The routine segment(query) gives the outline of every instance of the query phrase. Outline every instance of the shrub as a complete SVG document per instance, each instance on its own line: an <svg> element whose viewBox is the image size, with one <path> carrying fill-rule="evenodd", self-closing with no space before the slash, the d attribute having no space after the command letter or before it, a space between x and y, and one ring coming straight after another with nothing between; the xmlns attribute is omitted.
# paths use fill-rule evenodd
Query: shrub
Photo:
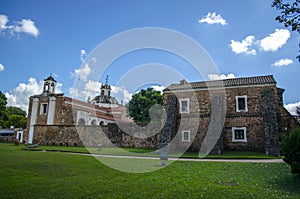
<svg viewBox="0 0 300 199"><path fill-rule="evenodd" d="M296 174L300 175L300 128L296 128L296 129L289 134L290 135L285 135L282 140L281 145L282 154L284 157L284 159L283 160L291 166L291 172Z"/></svg>

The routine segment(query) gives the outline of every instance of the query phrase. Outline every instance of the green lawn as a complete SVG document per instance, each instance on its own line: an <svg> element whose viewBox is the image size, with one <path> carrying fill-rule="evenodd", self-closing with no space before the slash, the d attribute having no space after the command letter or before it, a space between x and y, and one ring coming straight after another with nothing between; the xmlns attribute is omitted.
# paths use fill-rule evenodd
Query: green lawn
<svg viewBox="0 0 300 199"><path fill-rule="evenodd" d="M0 189L0 198L202 198L300 198L300 177L291 175L289 166L284 163L231 163L209 162L176 162L162 169L152 172L135 174L122 172L109 168L98 161L94 157L62 153L29 151L21 150L22 146L14 146L10 144L0 144L0 174L1 178ZM124 164L134 160L120 159Z"/></svg>

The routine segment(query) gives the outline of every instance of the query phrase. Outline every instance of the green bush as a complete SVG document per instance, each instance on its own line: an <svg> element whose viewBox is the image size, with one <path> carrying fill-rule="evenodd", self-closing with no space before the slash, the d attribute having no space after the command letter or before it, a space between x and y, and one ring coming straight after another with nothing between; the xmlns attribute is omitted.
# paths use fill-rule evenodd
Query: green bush
<svg viewBox="0 0 300 199"><path fill-rule="evenodd" d="M288 135L285 135L282 140L281 145L282 154L284 157L284 159L283 160L291 166L291 172L296 174L300 175L300 128L297 128Z"/></svg>

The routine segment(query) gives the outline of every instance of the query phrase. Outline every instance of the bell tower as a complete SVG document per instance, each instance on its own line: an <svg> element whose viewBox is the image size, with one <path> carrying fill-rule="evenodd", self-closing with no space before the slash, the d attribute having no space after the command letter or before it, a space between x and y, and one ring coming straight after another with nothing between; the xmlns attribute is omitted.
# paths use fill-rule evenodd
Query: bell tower
<svg viewBox="0 0 300 199"><path fill-rule="evenodd" d="M101 96L105 96L110 97L111 87L108 83L108 77L110 76L107 75L105 84L102 84L100 90L100 94Z"/></svg>
<svg viewBox="0 0 300 199"><path fill-rule="evenodd" d="M52 76L51 74L48 78L44 79L43 95L44 94L55 94L56 85L56 81Z"/></svg>

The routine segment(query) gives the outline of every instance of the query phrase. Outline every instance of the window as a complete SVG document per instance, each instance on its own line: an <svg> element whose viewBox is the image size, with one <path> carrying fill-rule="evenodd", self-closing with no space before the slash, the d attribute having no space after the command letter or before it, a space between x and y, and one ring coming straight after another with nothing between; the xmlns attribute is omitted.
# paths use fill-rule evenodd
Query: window
<svg viewBox="0 0 300 199"><path fill-rule="evenodd" d="M78 125L83 126L85 125L85 120L82 118L81 117L78 121Z"/></svg>
<svg viewBox="0 0 300 199"><path fill-rule="evenodd" d="M236 110L237 112L248 111L247 108L247 96L236 96Z"/></svg>
<svg viewBox="0 0 300 199"><path fill-rule="evenodd" d="M247 142L246 133L246 127L233 127L232 130L232 141L235 142Z"/></svg>
<svg viewBox="0 0 300 199"><path fill-rule="evenodd" d="M47 114L47 105L49 104L44 103L42 105L41 103L40 114Z"/></svg>
<svg viewBox="0 0 300 199"><path fill-rule="evenodd" d="M190 131L182 131L182 142L190 142Z"/></svg>
<svg viewBox="0 0 300 199"><path fill-rule="evenodd" d="M179 100L180 102L180 113L189 113L189 99L181 99Z"/></svg>

